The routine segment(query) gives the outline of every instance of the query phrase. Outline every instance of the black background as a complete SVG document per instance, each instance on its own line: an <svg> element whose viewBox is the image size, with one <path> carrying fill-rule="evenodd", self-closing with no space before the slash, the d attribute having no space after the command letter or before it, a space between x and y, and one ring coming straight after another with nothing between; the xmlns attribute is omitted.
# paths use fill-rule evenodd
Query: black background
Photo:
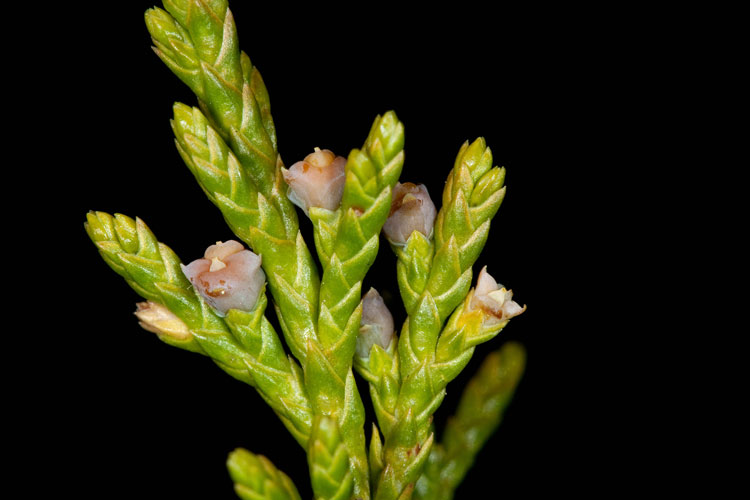
<svg viewBox="0 0 750 500"><path fill-rule="evenodd" d="M406 126L406 161L401 180L426 184L436 203L461 143L483 135L493 152L495 164L506 167L507 194L475 271L483 265L528 308L495 340L478 348L471 364L448 388L448 396L435 417L439 428L455 407L462 387L487 353L509 340L521 341L528 350L528 368L500 430L490 439L456 498L489 498L546 492L577 492L592 487L609 468L609 452L620 431L602 424L615 412L602 402L610 390L602 367L613 359L612 347L602 339L617 328L617 319L601 321L588 304L602 298L594 286L581 295L582 282L601 279L618 261L604 252L613 246L599 202L613 192L604 172L615 169L619 150L602 153L618 132L611 115L618 113L627 97L610 86L628 76L619 72L620 48L600 41L608 26L584 26L575 10L488 11L470 4L407 13L397 6L370 5L363 9L283 6L261 8L253 2L232 1L241 46L260 70L269 89L282 157L288 166L319 146L344 155L362 143L375 116L393 108ZM66 146L57 146L62 195L59 226L71 255L64 257L75 269L72 289L65 279L55 292L64 296L60 314L70 333L54 338L54 375L45 379L45 394L33 419L49 431L39 446L52 449L66 489L81 498L98 498L112 494L142 498L235 498L223 463L228 452L239 446L264 455L293 478L303 498L311 498L304 453L253 389L229 377L206 358L169 347L139 327L132 314L139 297L102 262L81 226L89 209L142 217L161 241L170 245L185 262L200 256L207 245L233 237L217 210L205 197L175 151L169 122L173 102L196 103L192 94L152 53L142 14L153 2L105 3L75 14L64 37L64 57L51 66L58 86L51 90L55 120ZM399 323L402 319L395 276L395 260L385 243L363 286L379 288ZM309 245L312 241L309 221L300 217ZM366 385L359 386L368 405Z"/></svg>

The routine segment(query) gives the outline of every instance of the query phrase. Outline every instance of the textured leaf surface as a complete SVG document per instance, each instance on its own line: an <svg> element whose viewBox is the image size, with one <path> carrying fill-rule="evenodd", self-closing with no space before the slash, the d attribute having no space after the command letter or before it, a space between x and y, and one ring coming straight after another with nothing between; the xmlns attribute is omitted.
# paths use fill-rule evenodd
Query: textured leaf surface
<svg viewBox="0 0 750 500"><path fill-rule="evenodd" d="M180 260L170 248L159 242L143 221L118 214L114 216L103 212L89 212L85 228L106 262L141 296L166 307L186 324L191 333L189 340L179 341L163 335L159 338L173 345L209 356L228 374L257 388L261 395L276 412L298 441L306 447L312 422L312 411L297 364L286 355L276 333L264 316L267 300L263 292L252 311L230 310L225 318L219 317L202 299L184 275L180 267Z"/></svg>
<svg viewBox="0 0 750 500"><path fill-rule="evenodd" d="M308 451L308 460L312 485L316 500L347 500L351 498L354 488L354 477L350 467L347 449L335 420L324 416L318 416L315 421Z"/></svg>
<svg viewBox="0 0 750 500"><path fill-rule="evenodd" d="M391 434L387 433L384 447L385 465L377 487L377 498L396 499L403 495L411 495L410 490L413 486L412 475L419 477L426 460L417 461L416 455L400 453L398 449L423 447L432 434L431 417L444 398L447 383L458 375L470 360L474 346L497 335L505 323L488 328L483 326L482 315L469 310L468 304L473 265L487 241L490 219L495 215L504 195L504 170L492 166L492 155L484 140L480 138L470 144L466 142L461 148L444 187L442 205L435 222L434 240L412 234L404 248L394 247L398 260L397 272L401 293L409 315L401 331L398 346L400 362L400 385L397 398L382 399L394 406L380 410L382 415L395 415ZM413 432L407 440L402 434L400 445L394 434L408 417L413 423ZM380 422L381 428L389 427Z"/></svg>
<svg viewBox="0 0 750 500"><path fill-rule="evenodd" d="M146 22L157 54L165 63L198 97L200 109L177 104L173 123L178 151L211 201L219 207L232 230L258 254L262 256L271 291L284 318L284 333L294 355L303 362L306 353L301 348L307 339L316 335L316 309L318 302L318 280L317 269L299 232L296 212L286 196L287 187L282 178L275 128L271 115L269 95L260 74L247 55L240 51L234 19L225 0L164 0L165 10L151 9L146 14ZM288 287L294 287L296 292L293 299L286 293Z"/></svg>
<svg viewBox="0 0 750 500"><path fill-rule="evenodd" d="M526 356L524 348L518 343L508 342L500 349L489 354L464 390L456 414L449 419L443 434L443 442L435 446L422 476L416 486L414 498L420 500L451 500L456 488L461 482L472 465L479 451L498 427L516 389L524 370Z"/></svg>
<svg viewBox="0 0 750 500"><path fill-rule="evenodd" d="M303 347L307 339L314 335L317 327L314 321L316 314L315 306L318 300L318 279L316 267L299 232L288 234L289 224L284 213L277 204L278 192L274 191L272 200L259 192L233 152L222 138L212 127L201 111L178 103L174 108L174 117L172 124L176 139L177 148L186 164L210 199L218 206L231 229L259 255L271 289L284 319L286 339L294 355L303 362L306 353Z"/></svg>
<svg viewBox="0 0 750 500"><path fill-rule="evenodd" d="M352 364L361 317L361 283L378 254L379 234L390 209L392 189L403 166L403 126L392 111L376 118L362 149L352 151L348 158L345 170L346 176L341 206L335 211L312 209L310 213L314 226L316 244L323 269L321 282L316 339L308 343L308 358L305 368L306 385L317 414L334 418L340 427L353 472L354 494L359 498L370 498L369 475L364 435L364 410L352 373Z"/></svg>
<svg viewBox="0 0 750 500"><path fill-rule="evenodd" d="M290 478L274 466L272 462L262 455L256 455L242 448L238 448L228 455L227 468L234 483L235 491L242 500L300 500L300 495Z"/></svg>

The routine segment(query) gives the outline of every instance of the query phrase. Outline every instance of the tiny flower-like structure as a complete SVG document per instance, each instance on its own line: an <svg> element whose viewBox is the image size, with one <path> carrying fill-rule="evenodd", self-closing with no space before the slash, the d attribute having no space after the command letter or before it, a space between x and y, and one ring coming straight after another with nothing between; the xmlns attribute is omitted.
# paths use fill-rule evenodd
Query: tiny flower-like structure
<svg viewBox="0 0 750 500"><path fill-rule="evenodd" d="M242 244L233 240L227 240L208 247L202 259L197 259L186 266L182 265L183 272L206 302L222 317L231 309L249 311L253 309L265 282L265 275L261 267L261 257L244 248Z"/></svg>
<svg viewBox="0 0 750 500"><path fill-rule="evenodd" d="M357 356L365 360L369 358L371 347L376 344L385 349L389 346L394 336L394 321L392 315L380 295L374 288L371 288L364 296L362 300L362 313L359 333L356 343L356 348Z"/></svg>
<svg viewBox="0 0 750 500"><path fill-rule="evenodd" d="M178 340L186 340L192 337L192 334L185 323L167 308L160 304L150 301L140 302L136 304L137 309L134 313L139 321L139 325L146 330L161 336L169 337Z"/></svg>
<svg viewBox="0 0 750 500"><path fill-rule="evenodd" d="M512 299L513 294L511 290L506 290L503 286L498 284L494 278L487 272L485 265L480 272L470 305L470 309L475 310L482 310L486 315L484 322L485 326L490 326L504 322L522 313L526 310L526 305L522 307Z"/></svg>
<svg viewBox="0 0 750 500"><path fill-rule="evenodd" d="M281 169L284 179L290 188L287 195L290 201L302 209L309 217L309 208L318 207L333 210L337 209L341 202L345 180L345 173L346 159L326 149L315 148L314 152L306 156L304 160L296 162L288 169Z"/></svg>
<svg viewBox="0 0 750 500"><path fill-rule="evenodd" d="M413 231L419 231L427 237L431 237L437 212L436 208L428 193L425 184L397 183L394 188L391 208L389 216L383 227L383 231L389 242L395 245L404 245Z"/></svg>

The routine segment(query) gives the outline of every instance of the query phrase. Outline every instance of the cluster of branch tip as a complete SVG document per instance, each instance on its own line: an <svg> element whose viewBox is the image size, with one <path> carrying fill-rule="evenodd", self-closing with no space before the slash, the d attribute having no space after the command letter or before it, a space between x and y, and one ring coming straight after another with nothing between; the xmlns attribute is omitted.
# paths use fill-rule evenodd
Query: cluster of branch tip
<svg viewBox="0 0 750 500"><path fill-rule="evenodd" d="M90 211L85 228L107 264L144 298L135 311L141 326L171 345L210 357L223 371L255 388L307 454L315 499L367 499L390 500L451 498L478 451L498 424L524 368L524 350L512 342L490 356L467 388L456 415L449 421L441 443L436 438L432 417L446 395L446 387L468 363L476 346L495 337L513 317L524 311L483 267L472 289L472 268L487 240L492 219L504 198L504 169L492 166L492 154L482 137L460 148L437 210L424 185L398 181L404 164L404 127L392 110L376 118L362 146L343 157L319 148L286 169L280 159L268 93L258 70L239 48L235 24L226 0L163 0L164 9L151 8L145 16L156 54L198 97L198 107L175 103L172 125L179 154L209 199L215 204L238 239L211 244L202 257L185 264L137 218ZM229 456L228 467L238 495L244 499L299 499L293 482L266 458L239 448ZM375 289L362 293L362 283L379 250L381 231L397 257L397 283L408 316L397 335L391 313ZM365 437L365 411L355 380L355 371L368 382L376 418L368 443ZM319 267L300 233L295 204L311 220ZM266 318L269 289L282 336Z"/></svg>

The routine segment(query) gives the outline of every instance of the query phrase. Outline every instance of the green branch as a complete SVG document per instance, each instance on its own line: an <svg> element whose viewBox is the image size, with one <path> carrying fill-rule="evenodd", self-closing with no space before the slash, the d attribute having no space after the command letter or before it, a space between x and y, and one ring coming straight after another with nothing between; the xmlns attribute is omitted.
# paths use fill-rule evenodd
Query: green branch
<svg viewBox="0 0 750 500"><path fill-rule="evenodd" d="M442 443L435 446L431 457L423 475L416 485L415 500L451 500L456 488L463 480L480 450L499 426L524 371L526 355L525 350L519 343L508 342L500 349L489 354L464 390L456 414L447 421Z"/></svg>
<svg viewBox="0 0 750 500"><path fill-rule="evenodd" d="M232 231L262 257L262 263L280 314L280 321L285 338L292 352L302 363L306 359L306 342L315 335L319 282L316 267L299 232L289 239L284 220L285 214L279 210L276 201L267 199L254 185L227 144L213 128L200 110L178 103L174 107L174 118L171 123L175 135L177 148L185 163L209 198L221 211Z"/></svg>
<svg viewBox="0 0 750 500"><path fill-rule="evenodd" d="M447 383L455 377L470 359L474 345L497 334L501 328L483 329L481 314L469 312L472 266L486 243L491 218L495 215L504 196L504 169L492 167L492 154L481 137L470 145L466 142L460 149L443 191L442 204L435 223L434 244L428 239L412 235L404 249L397 251L399 283L409 315L402 329L398 346L401 375L401 384L395 406L389 409L398 423L391 435L387 434L384 449L385 463L392 466L381 475L375 498L379 500L396 499L412 487L421 473L427 457L416 453L399 454L398 450L424 449L433 439L432 416L443 400ZM471 339L476 343L463 345L452 343L439 349L438 339L444 338ZM443 323L463 300L464 305L454 313L454 318L443 333ZM396 429L405 425L410 429L399 437L395 436ZM388 455L393 457L394 463L388 462Z"/></svg>
<svg viewBox="0 0 750 500"><path fill-rule="evenodd" d="M164 335L159 338L173 345L209 356L225 371L234 377L253 386L277 414L285 425L302 446L306 446L312 423L312 410L305 392L300 367L286 355L276 333L264 315L267 300L263 292L252 311L230 310L225 318L219 317L202 299L184 275L180 267L180 260L172 250L157 239L141 219L134 220L121 214L113 216L103 212L91 212L87 215L86 230L105 261L116 272L141 296L165 307L185 324L190 333L187 339L176 340Z"/></svg>

